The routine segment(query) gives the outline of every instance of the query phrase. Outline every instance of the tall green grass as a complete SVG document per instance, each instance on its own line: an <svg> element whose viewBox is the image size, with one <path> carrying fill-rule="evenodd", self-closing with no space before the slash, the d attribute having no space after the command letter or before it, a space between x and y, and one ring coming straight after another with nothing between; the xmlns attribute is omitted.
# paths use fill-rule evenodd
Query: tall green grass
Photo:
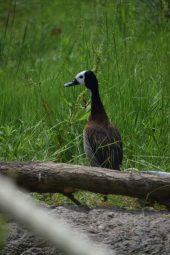
<svg viewBox="0 0 170 255"><path fill-rule="evenodd" d="M170 107L169 103L170 87L170 21L165 15L166 1L148 1L144 0L130 1L125 0L117 1L95 0L91 1L63 0L50 1L44 0L9 0L0 2L0 140L0 160L35 160L62 162L81 164L88 164L83 150L82 131L89 114L90 99L87 91L83 86L65 89L62 85L73 78L75 74L82 70L93 69L96 73L99 80L101 96L106 109L113 123L117 125L121 133L124 146L124 154L123 169L130 168L137 168L141 170L159 170L170 171L170 140L169 135L170 123ZM76 197L83 202L90 204L102 204L101 196L79 192ZM35 195L37 198L51 204L63 203L64 199L60 194ZM128 205L134 206L134 202L115 196L110 196L107 204ZM3 246L4 225L0 218L0 248ZM59 28L61 33L52 33L54 28ZM160 9L160 2L164 3L164 8Z"/></svg>
<svg viewBox="0 0 170 255"><path fill-rule="evenodd" d="M62 85L73 78L75 74L84 69L94 69L99 80L101 96L106 109L112 121L120 129L124 146L124 157L123 168L133 167L144 170L155 169L170 171L169 131L170 59L170 21L165 16L164 11L160 9L158 0L151 4L147 1L78 1L47 1L33 0L27 1L21 0L15 1L11 0L0 4L0 104L0 160L52 160L58 162L66 162L80 164L88 164L84 154L82 142L82 131L88 117L90 100L88 93L83 86L66 89ZM54 27L61 28L61 34L51 34Z"/></svg>

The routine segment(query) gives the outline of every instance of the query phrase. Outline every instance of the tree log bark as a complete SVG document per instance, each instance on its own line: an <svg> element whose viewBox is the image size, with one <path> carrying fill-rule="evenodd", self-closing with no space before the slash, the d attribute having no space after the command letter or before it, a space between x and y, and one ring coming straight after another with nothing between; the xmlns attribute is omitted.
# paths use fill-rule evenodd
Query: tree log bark
<svg viewBox="0 0 170 255"><path fill-rule="evenodd" d="M63 193L65 187L69 186L78 189L104 194L115 194L135 197L147 200L149 199L163 203L170 200L170 176L155 176L155 175L137 172L125 172L101 168L84 166L79 165L58 164L50 162L49 163L37 162L20 163L16 162L0 162L0 174L2 174L12 178L17 185L32 192L47 193L57 193L55 192Z"/></svg>

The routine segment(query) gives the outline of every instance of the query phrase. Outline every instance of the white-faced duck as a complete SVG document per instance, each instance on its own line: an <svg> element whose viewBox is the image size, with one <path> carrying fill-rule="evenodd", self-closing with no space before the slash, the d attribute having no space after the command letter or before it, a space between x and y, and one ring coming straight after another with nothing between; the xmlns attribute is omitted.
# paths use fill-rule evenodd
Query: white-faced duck
<svg viewBox="0 0 170 255"><path fill-rule="evenodd" d="M88 71L83 71L77 74L74 80L65 84L64 86L67 87L83 84L90 90L91 94L91 113L89 117L88 121L84 129L84 148L87 158L89 159L92 166L95 166L117 170L120 170L120 165L121 167L123 157L123 153L121 137L117 128L110 122L100 98L99 90L98 81L93 71L87 70Z"/></svg>

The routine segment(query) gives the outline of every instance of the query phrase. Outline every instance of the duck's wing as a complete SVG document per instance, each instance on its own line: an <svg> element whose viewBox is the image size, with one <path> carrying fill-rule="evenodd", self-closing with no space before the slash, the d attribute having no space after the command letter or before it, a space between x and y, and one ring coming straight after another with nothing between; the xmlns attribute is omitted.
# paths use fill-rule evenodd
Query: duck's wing
<svg viewBox="0 0 170 255"><path fill-rule="evenodd" d="M120 135L117 129L111 125L107 126L89 127L87 126L84 131L84 146L85 152L87 156L90 160L92 165L97 166L119 170L122 162L123 156L122 143Z"/></svg>

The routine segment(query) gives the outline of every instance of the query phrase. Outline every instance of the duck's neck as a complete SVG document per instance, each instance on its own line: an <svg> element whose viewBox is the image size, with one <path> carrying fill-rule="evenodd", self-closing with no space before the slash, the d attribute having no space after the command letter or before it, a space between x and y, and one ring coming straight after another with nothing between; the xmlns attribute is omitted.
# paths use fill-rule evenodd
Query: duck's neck
<svg viewBox="0 0 170 255"><path fill-rule="evenodd" d="M104 122L105 123L109 121L108 118L108 117L105 111L104 107L100 98L100 96L99 92L98 87L92 90L91 91L91 114L89 118L89 120L100 122Z"/></svg>

